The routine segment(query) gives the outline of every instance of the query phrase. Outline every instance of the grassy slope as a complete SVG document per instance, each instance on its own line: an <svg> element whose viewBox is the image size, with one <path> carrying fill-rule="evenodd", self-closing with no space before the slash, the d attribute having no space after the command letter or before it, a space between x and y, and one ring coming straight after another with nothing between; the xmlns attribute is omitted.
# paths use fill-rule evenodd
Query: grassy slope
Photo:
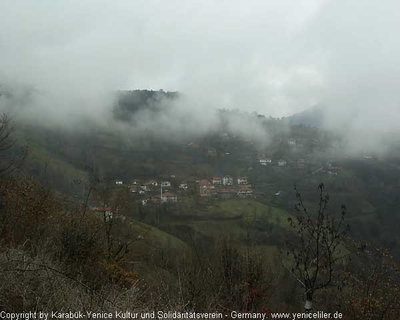
<svg viewBox="0 0 400 320"><path fill-rule="evenodd" d="M48 151L44 144L34 138L33 139L29 137L22 131L16 131L15 134L16 142L17 146L28 146L28 153L24 163L23 169L24 169L28 172L35 172L40 175L47 174L54 177L45 177L52 179L64 179L69 183L76 179L84 179L86 176L86 172L67 162L66 160L59 156L55 155ZM58 175L58 177L53 176Z"/></svg>
<svg viewBox="0 0 400 320"><path fill-rule="evenodd" d="M284 229L289 227L287 221L288 213L281 209L263 204L253 199L234 199L225 201L218 201L212 204L207 205L202 212L199 219L186 220L183 222L176 221L171 223L178 225L185 224L206 237L215 238L223 234L228 235L236 239L243 239L246 235L246 231L248 226L256 224L261 220Z"/></svg>
<svg viewBox="0 0 400 320"><path fill-rule="evenodd" d="M163 231L162 231L155 227L150 225L134 221L127 222L132 229L132 231L135 235L139 235L143 237L143 241L150 247L157 248L161 248L164 246L168 246L170 249L179 251L184 250L188 248L187 244L178 238Z"/></svg>
<svg viewBox="0 0 400 320"><path fill-rule="evenodd" d="M218 202L212 205L207 206L207 210L204 212L204 216L212 220L216 218L236 218L240 217L246 221L246 220L254 218L259 219L263 215L267 217L268 222L274 223L282 217L285 219L278 223L280 227L286 228L287 226L286 222L287 216L287 212L281 209L264 204L256 201L252 199L233 199L231 200Z"/></svg>

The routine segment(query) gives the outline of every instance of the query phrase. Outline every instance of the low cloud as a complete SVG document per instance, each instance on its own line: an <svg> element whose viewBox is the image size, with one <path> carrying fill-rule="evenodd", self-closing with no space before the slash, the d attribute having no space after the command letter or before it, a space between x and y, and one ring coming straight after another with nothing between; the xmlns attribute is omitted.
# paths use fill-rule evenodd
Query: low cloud
<svg viewBox="0 0 400 320"><path fill-rule="evenodd" d="M265 2L260 0L244 1L191 1L175 0L167 2L136 0L113 3L103 0L82 2L74 0L64 2L41 0L30 3L5 0L0 16L0 85L14 94L13 99L0 97L2 109L43 124L70 127L81 118L105 125L111 120L115 90L137 88L173 90L184 93L187 98L156 118L144 112L141 116L146 126L156 128L161 134L175 136L191 133L195 135L211 130L218 122L217 109L230 109L282 117L319 105L324 106L325 114L324 128L345 134L349 150L385 150L386 136L399 134L400 106L397 85L400 79L400 44L396 32L400 24L397 14L400 7L397 1L389 0L379 4L371 0L321 0ZM262 137L263 133L251 122L243 135Z"/></svg>

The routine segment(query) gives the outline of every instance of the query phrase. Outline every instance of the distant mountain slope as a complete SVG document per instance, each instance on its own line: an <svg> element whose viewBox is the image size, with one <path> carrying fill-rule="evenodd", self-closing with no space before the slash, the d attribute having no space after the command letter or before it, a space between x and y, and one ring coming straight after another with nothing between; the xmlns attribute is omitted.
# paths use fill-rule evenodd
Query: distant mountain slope
<svg viewBox="0 0 400 320"><path fill-rule="evenodd" d="M117 100L113 110L113 115L115 119L122 121L130 121L134 115L136 113L142 110L147 110L152 112L156 112L160 110L163 101L172 101L179 96L177 92L166 92L162 90L157 91L147 90L134 90L130 91L117 91Z"/></svg>
<svg viewBox="0 0 400 320"><path fill-rule="evenodd" d="M298 113L292 115L286 118L286 120L289 124L294 125L302 125L319 128L322 127L324 116L324 112L322 107L317 106Z"/></svg>

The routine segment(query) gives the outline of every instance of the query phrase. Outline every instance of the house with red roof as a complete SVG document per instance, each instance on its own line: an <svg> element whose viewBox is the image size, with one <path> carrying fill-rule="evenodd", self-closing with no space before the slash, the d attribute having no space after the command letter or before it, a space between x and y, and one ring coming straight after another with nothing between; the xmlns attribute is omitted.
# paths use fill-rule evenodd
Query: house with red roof
<svg viewBox="0 0 400 320"><path fill-rule="evenodd" d="M174 203L178 201L178 199L176 195L172 193L168 192L161 194L161 202L165 203L166 202L174 202Z"/></svg>
<svg viewBox="0 0 400 320"><path fill-rule="evenodd" d="M252 186L244 185L239 185L241 186L237 186L236 191L237 196L240 197L248 197L253 195L253 191L251 187Z"/></svg>
<svg viewBox="0 0 400 320"><path fill-rule="evenodd" d="M113 217L113 211L111 207L104 205L105 206L101 206L93 207L92 210L96 214L102 216L106 221L110 221Z"/></svg>
<svg viewBox="0 0 400 320"><path fill-rule="evenodd" d="M214 186L210 181L206 180L202 180L198 182L199 195L202 196L212 196L214 192L215 187Z"/></svg>

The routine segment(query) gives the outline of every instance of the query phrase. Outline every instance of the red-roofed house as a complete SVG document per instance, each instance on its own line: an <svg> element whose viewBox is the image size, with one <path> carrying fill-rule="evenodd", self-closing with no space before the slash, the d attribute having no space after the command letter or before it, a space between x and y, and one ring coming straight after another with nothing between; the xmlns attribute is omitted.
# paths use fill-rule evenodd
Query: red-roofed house
<svg viewBox="0 0 400 320"><path fill-rule="evenodd" d="M213 193L214 187L211 183L210 181L206 180L202 180L198 183L199 191L200 196L211 196Z"/></svg>
<svg viewBox="0 0 400 320"><path fill-rule="evenodd" d="M247 185L241 185L236 188L236 193L238 197L246 197L251 196L253 195L253 191L251 187Z"/></svg>
<svg viewBox="0 0 400 320"><path fill-rule="evenodd" d="M98 206L91 209L97 214L100 215L107 221L111 220L113 216L112 208L108 206Z"/></svg>
<svg viewBox="0 0 400 320"><path fill-rule="evenodd" d="M177 202L177 197L176 195L169 192L165 192L167 193L162 194L161 199L162 202Z"/></svg>

